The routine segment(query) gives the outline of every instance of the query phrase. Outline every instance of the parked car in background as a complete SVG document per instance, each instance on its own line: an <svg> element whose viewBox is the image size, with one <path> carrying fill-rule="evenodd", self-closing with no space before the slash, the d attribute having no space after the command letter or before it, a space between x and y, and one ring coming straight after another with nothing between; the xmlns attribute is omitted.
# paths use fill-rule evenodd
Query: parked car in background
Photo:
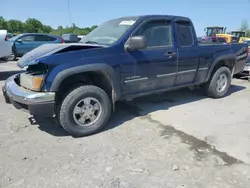
<svg viewBox="0 0 250 188"><path fill-rule="evenodd" d="M12 48L10 42L8 41L7 34L7 30L0 30L0 58L5 58L7 56L11 55L12 51Z"/></svg>
<svg viewBox="0 0 250 188"><path fill-rule="evenodd" d="M7 33L7 38L8 40L12 38L13 37L15 36L11 33Z"/></svg>
<svg viewBox="0 0 250 188"><path fill-rule="evenodd" d="M64 41L61 37L54 35L48 34L32 33L28 33L26 34L21 34L14 37L10 39L9 40L12 46L12 54L6 59L10 60L14 60L18 57L20 57L27 53L28 52L38 47L43 44L52 43L64 43Z"/></svg>
<svg viewBox="0 0 250 188"><path fill-rule="evenodd" d="M78 43L79 41L79 40L76 34L70 33L68 34L63 34L62 37L65 43Z"/></svg>

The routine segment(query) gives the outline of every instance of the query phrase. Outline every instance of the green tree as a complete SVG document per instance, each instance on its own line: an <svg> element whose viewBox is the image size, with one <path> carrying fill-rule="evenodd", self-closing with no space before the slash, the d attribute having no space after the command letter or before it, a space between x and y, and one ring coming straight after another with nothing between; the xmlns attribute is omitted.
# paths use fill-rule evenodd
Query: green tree
<svg viewBox="0 0 250 188"><path fill-rule="evenodd" d="M0 29L7 29L7 24L5 20L1 15L0 17Z"/></svg>
<svg viewBox="0 0 250 188"><path fill-rule="evenodd" d="M14 19L7 21L7 26L8 32L13 33L19 33L23 32L23 24L22 22L18 20L12 20Z"/></svg>
<svg viewBox="0 0 250 188"><path fill-rule="evenodd" d="M249 27L247 20L243 20L241 24L240 30L242 31L246 31L250 28Z"/></svg>
<svg viewBox="0 0 250 188"><path fill-rule="evenodd" d="M98 26L97 25L93 25L91 28L91 30L93 30L97 28Z"/></svg>
<svg viewBox="0 0 250 188"><path fill-rule="evenodd" d="M22 22L18 20L14 20L14 19L6 21L3 17L0 17L0 29L6 29L9 31L8 32L17 34L25 32L28 33L50 33L61 36L63 34L69 33L73 33L79 35L86 35L97 27L96 25L95 25L91 27L82 28L78 27L77 26L74 22L70 27L68 26L64 28L63 26L58 26L57 29L53 29L52 27L47 25L43 25L38 19L32 18L27 19L25 22Z"/></svg>
<svg viewBox="0 0 250 188"><path fill-rule="evenodd" d="M31 33L38 33L38 32L43 30L43 26L41 22L38 20L34 18L30 18L26 20L25 25L25 31Z"/></svg>
<svg viewBox="0 0 250 188"><path fill-rule="evenodd" d="M42 29L42 33L49 33L53 30L50 26L46 25L43 25Z"/></svg>
<svg viewBox="0 0 250 188"><path fill-rule="evenodd" d="M57 30L63 30L63 26L58 26Z"/></svg>

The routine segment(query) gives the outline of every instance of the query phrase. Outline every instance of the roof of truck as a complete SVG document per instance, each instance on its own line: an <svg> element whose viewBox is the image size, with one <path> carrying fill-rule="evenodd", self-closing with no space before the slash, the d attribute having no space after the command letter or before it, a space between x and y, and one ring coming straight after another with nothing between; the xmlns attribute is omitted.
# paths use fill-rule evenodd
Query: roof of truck
<svg viewBox="0 0 250 188"><path fill-rule="evenodd" d="M140 19L155 18L153 17L157 18L162 17L167 17L174 18L174 17L178 19L189 20L191 20L187 17L180 16L170 15L139 15L135 16L131 16L119 17L115 19L131 19L135 20Z"/></svg>

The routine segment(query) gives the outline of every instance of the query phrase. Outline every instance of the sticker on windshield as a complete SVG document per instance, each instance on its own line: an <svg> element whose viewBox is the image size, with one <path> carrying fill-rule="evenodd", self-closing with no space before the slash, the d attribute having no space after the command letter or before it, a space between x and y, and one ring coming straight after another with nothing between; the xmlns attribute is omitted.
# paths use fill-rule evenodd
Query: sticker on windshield
<svg viewBox="0 0 250 188"><path fill-rule="evenodd" d="M129 20L127 21L123 21L118 24L120 25L132 25L136 22L133 20Z"/></svg>

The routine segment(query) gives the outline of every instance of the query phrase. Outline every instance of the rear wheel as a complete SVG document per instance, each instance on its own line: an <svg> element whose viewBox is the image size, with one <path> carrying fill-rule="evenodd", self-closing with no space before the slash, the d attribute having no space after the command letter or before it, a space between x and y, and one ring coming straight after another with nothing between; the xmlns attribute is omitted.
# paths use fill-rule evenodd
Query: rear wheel
<svg viewBox="0 0 250 188"><path fill-rule="evenodd" d="M225 96L228 91L229 88L231 84L232 77L230 69L227 67L219 67L214 73L210 79L208 83L206 83L205 88L206 92L209 97L216 98L220 98Z"/></svg>
<svg viewBox="0 0 250 188"><path fill-rule="evenodd" d="M63 128L73 136L85 136L96 133L104 127L108 121L110 117L111 111L111 102L108 96L105 91L98 87L89 85L87 86L81 86L75 89L68 94L64 99L59 109L58 113L58 117L59 121Z"/></svg>
<svg viewBox="0 0 250 188"><path fill-rule="evenodd" d="M16 57L15 53L12 53L10 56L6 57L6 60L9 61L15 61L17 57Z"/></svg>

